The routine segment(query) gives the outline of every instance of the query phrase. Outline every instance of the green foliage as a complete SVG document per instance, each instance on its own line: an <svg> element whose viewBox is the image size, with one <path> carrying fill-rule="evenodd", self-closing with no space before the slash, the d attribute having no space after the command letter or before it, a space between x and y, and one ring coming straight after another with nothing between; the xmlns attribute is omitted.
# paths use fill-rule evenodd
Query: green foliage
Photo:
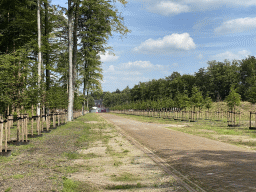
<svg viewBox="0 0 256 192"><path fill-rule="evenodd" d="M254 103L253 91L255 86L256 65L256 58L253 56L249 56L249 57L244 59L241 61L240 62L240 79L239 92L241 95L242 100L247 100Z"/></svg>
<svg viewBox="0 0 256 192"><path fill-rule="evenodd" d="M237 93L233 86L232 86L230 90L230 92L228 96L227 95L226 100L228 107L232 109L233 108L236 106L239 106L241 101L241 97L239 93Z"/></svg>
<svg viewBox="0 0 256 192"><path fill-rule="evenodd" d="M204 100L205 107L208 109L210 109L211 108L213 103L211 97L210 98L207 92L207 95Z"/></svg>
<svg viewBox="0 0 256 192"><path fill-rule="evenodd" d="M179 93L176 95L175 101L176 107L181 108L186 108L190 106L190 100L187 93L187 90L185 90L184 93L177 92Z"/></svg>
<svg viewBox="0 0 256 192"><path fill-rule="evenodd" d="M190 99L190 102L191 106L202 108L202 107L204 104L203 96L201 90L200 92L196 86L193 86L192 91L192 95Z"/></svg>
<svg viewBox="0 0 256 192"><path fill-rule="evenodd" d="M248 101L252 103L253 104L255 104L256 102L256 86L253 86L249 88L246 93L247 93Z"/></svg>

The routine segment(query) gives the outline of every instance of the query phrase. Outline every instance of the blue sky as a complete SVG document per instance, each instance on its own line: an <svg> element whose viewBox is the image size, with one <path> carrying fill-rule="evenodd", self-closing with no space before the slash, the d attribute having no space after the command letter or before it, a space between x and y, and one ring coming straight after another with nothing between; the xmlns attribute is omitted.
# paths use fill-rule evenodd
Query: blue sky
<svg viewBox="0 0 256 192"><path fill-rule="evenodd" d="M128 4L124 7L119 3L114 3L124 18L125 25L132 31L125 38L120 39L118 33L109 38L108 46L113 47L114 56L110 54L101 55L102 65L104 78L102 84L103 91L115 91L117 88L123 90L127 85L131 88L136 84L154 79L163 78L172 74L172 72L176 71L182 74L193 74L201 68L207 67L207 61L215 60L220 61L227 59L231 61L234 59L243 59L250 55L255 55L256 49L256 32L256 0L151 0L128 0ZM67 7L66 1L52 0L52 4L60 4Z"/></svg>

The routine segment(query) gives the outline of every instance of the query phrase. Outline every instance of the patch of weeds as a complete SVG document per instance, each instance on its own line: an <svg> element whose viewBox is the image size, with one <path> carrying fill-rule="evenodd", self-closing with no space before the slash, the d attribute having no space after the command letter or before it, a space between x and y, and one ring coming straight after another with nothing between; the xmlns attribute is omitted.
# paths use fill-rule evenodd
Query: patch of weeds
<svg viewBox="0 0 256 192"><path fill-rule="evenodd" d="M177 183L177 182L172 176L169 182L169 183L171 186L175 186Z"/></svg>
<svg viewBox="0 0 256 192"><path fill-rule="evenodd" d="M103 136L103 143L107 144L108 143L110 138L112 138L112 137L108 135L104 135L106 136Z"/></svg>
<svg viewBox="0 0 256 192"><path fill-rule="evenodd" d="M20 174L15 174L17 175L13 175L12 178L15 179L20 179L24 178L24 175Z"/></svg>
<svg viewBox="0 0 256 192"><path fill-rule="evenodd" d="M7 192L11 191L11 189L13 188L9 187L3 192Z"/></svg>
<svg viewBox="0 0 256 192"><path fill-rule="evenodd" d="M238 144L243 145L250 146L251 147L255 147L256 146L256 142L250 141L247 142L239 141Z"/></svg>
<svg viewBox="0 0 256 192"><path fill-rule="evenodd" d="M128 150L124 150L123 153L127 153L131 151Z"/></svg>
<svg viewBox="0 0 256 192"><path fill-rule="evenodd" d="M12 151L11 156L17 156L21 154L21 151L17 149L17 150ZM0 158L1 159L1 156ZM0 161L1 161L2 160L0 160Z"/></svg>
<svg viewBox="0 0 256 192"><path fill-rule="evenodd" d="M121 185L109 186L105 188L109 190L122 189L127 189L142 188L147 186L140 184L142 183L138 183L135 185L127 184L125 185Z"/></svg>
<svg viewBox="0 0 256 192"><path fill-rule="evenodd" d="M160 187L159 186L156 182L153 186L156 188Z"/></svg>
<svg viewBox="0 0 256 192"><path fill-rule="evenodd" d="M91 172L92 170L92 166L87 165L86 168L87 171Z"/></svg>
<svg viewBox="0 0 256 192"><path fill-rule="evenodd" d="M123 173L118 176L116 175L111 175L112 180L115 181L135 181L140 180L140 178L136 176L133 175L133 174L126 172Z"/></svg>
<svg viewBox="0 0 256 192"><path fill-rule="evenodd" d="M66 173L74 173L79 171L80 170L76 167L68 166L67 167L63 167L63 172Z"/></svg>
<svg viewBox="0 0 256 192"><path fill-rule="evenodd" d="M96 166L94 170L92 171L96 173L105 171L105 169L101 167L97 166Z"/></svg>
<svg viewBox="0 0 256 192"><path fill-rule="evenodd" d="M100 157L100 156L93 153L90 153L82 155L83 159L90 159Z"/></svg>
<svg viewBox="0 0 256 192"><path fill-rule="evenodd" d="M55 176L50 176L52 177L48 177L48 179L53 180L57 179L57 177Z"/></svg>
<svg viewBox="0 0 256 192"><path fill-rule="evenodd" d="M63 179L63 188L62 192L81 192L83 191L88 192L86 191L90 192L94 192L99 190L98 189L97 187L92 185L93 184L85 183L87 182L74 181L65 177L61 178Z"/></svg>
<svg viewBox="0 0 256 192"><path fill-rule="evenodd" d="M116 152L114 151L112 147L108 145L106 151L106 153L108 153L112 156L116 156L117 157L122 158L127 154L124 152L120 152L122 153Z"/></svg>
<svg viewBox="0 0 256 192"><path fill-rule="evenodd" d="M115 161L114 164L114 166L118 166L117 167L123 164L123 162L119 161Z"/></svg>
<svg viewBox="0 0 256 192"><path fill-rule="evenodd" d="M70 191L75 192L80 192L78 191L79 183L77 182L72 180L65 177L63 177L63 192L72 192Z"/></svg>
<svg viewBox="0 0 256 192"><path fill-rule="evenodd" d="M6 163L12 160L12 157L10 156L8 157L0 156L0 163Z"/></svg>
<svg viewBox="0 0 256 192"><path fill-rule="evenodd" d="M30 149L35 147L34 144L29 143L31 144L17 146L18 149L24 149L22 150Z"/></svg>
<svg viewBox="0 0 256 192"><path fill-rule="evenodd" d="M73 159L77 159L80 158L80 154L76 152L67 152L63 153L63 156L68 158L69 160Z"/></svg>
<svg viewBox="0 0 256 192"><path fill-rule="evenodd" d="M66 159L62 158L63 159L60 158L54 161L56 161L56 164L63 163L61 162L66 162Z"/></svg>

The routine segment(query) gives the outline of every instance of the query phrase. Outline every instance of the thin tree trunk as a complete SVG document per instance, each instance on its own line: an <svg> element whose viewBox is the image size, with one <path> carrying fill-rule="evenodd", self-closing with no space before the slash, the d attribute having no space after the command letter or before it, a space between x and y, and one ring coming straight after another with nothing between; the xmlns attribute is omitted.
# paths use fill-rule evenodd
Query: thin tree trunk
<svg viewBox="0 0 256 192"><path fill-rule="evenodd" d="M72 56L72 19L71 4L71 0L68 0L68 28L69 46L69 85L68 102L68 121L72 121L73 117L73 84L72 77L73 73Z"/></svg>
<svg viewBox="0 0 256 192"><path fill-rule="evenodd" d="M41 67L42 63L41 46L41 30L40 13L40 0L37 0L37 16L38 32L38 50L39 48L38 57L38 89L40 89L41 77ZM40 102L38 102L37 109L37 116L41 115L40 114Z"/></svg>
<svg viewBox="0 0 256 192"><path fill-rule="evenodd" d="M85 104L85 95L86 85L86 81L84 76L84 81L83 94L83 99L84 97L83 104L83 112L82 110L84 116Z"/></svg>
<svg viewBox="0 0 256 192"><path fill-rule="evenodd" d="M88 98L89 100L88 89L87 91L87 111L89 109L88 105L89 103Z"/></svg>
<svg viewBox="0 0 256 192"><path fill-rule="evenodd" d="M73 78L72 76L73 80L73 91L75 91L76 83L77 72L76 68L77 64L77 34L78 18L78 8L79 4L77 1L75 4L74 20L73 37L73 55L72 66L73 64L72 72Z"/></svg>
<svg viewBox="0 0 256 192"><path fill-rule="evenodd" d="M48 0L44 2L45 10L45 29L46 45L45 61L46 63L46 91L47 93L50 89L50 68L49 70L50 65L49 60L50 60L49 51L49 24L48 13L48 9L49 5L48 4ZM49 115L49 110L48 106L44 109L46 110L45 112L44 110L45 114Z"/></svg>
<svg viewBox="0 0 256 192"><path fill-rule="evenodd" d="M46 91L49 91L50 87L50 73L49 66L50 68L49 59L49 36L48 38L49 32L49 28L48 11L48 2L46 1L44 2L45 12L45 29L46 45L45 61L46 69Z"/></svg>

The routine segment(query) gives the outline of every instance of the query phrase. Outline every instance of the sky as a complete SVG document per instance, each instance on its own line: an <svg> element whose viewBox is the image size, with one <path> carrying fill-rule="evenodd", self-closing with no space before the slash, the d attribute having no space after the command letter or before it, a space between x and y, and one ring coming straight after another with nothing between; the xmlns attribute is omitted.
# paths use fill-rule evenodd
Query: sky
<svg viewBox="0 0 256 192"><path fill-rule="evenodd" d="M132 88L140 82L146 82L155 79L164 78L177 71L181 74L193 74L201 68L205 68L208 66L207 62L212 60L221 61L227 59L231 61L244 59L250 55L254 56L256 52L256 11L256 0L149 0L127 0L128 2L125 7L117 2L115 4L118 10L124 18L124 23L131 32L121 39L119 34L115 34L109 38L108 45L112 47L114 55L108 52L101 56L104 79L103 77L102 87L103 91L108 91L112 92L117 89L122 90L128 86ZM52 0L52 4L58 4L67 7L67 1L59 0Z"/></svg>

